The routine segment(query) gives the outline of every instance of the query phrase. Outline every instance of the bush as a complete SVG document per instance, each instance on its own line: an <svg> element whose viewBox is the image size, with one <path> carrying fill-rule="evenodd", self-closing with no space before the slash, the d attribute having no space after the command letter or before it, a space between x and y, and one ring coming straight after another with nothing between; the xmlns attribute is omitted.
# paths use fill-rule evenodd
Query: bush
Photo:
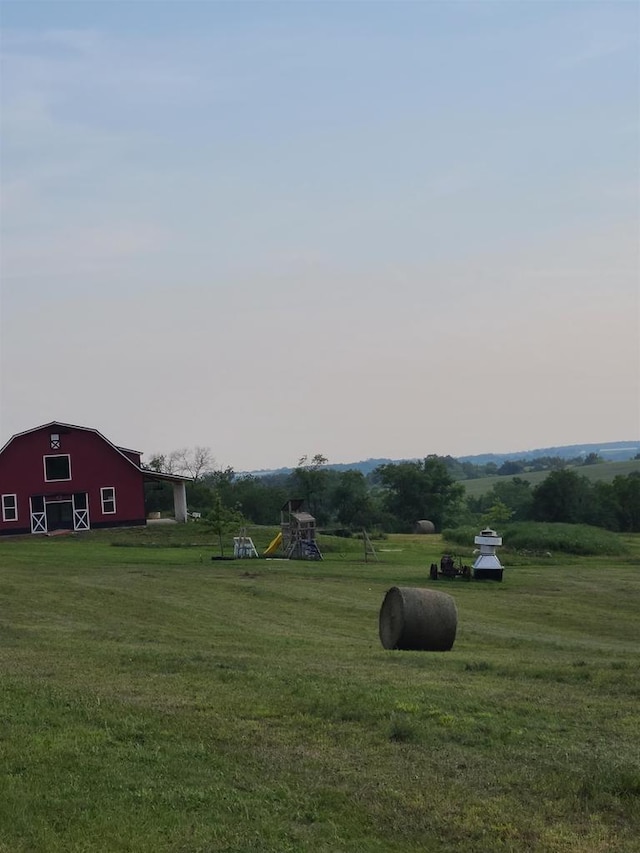
<svg viewBox="0 0 640 853"><path fill-rule="evenodd" d="M584 556L593 555L624 555L628 549L623 540L614 533L597 527L579 524L519 522L504 526L503 530L498 532L502 537L505 548L514 551L527 551L536 553L557 552ZM465 547L471 547L478 532L477 528L461 527L443 531L443 539L452 544Z"/></svg>
<svg viewBox="0 0 640 853"><path fill-rule="evenodd" d="M335 536L341 538L351 538L353 534L352 531L346 528L336 528L334 529L323 529L318 532L322 535L326 535Z"/></svg>
<svg viewBox="0 0 640 853"><path fill-rule="evenodd" d="M455 528L448 528L442 531L442 537L444 541L458 546L470 548L474 547L474 537L480 532L480 526L463 525Z"/></svg>
<svg viewBox="0 0 640 853"><path fill-rule="evenodd" d="M623 555L629 550L623 540L614 533L600 528L582 524L522 522L507 526L502 539L506 547L515 550L552 551L580 555Z"/></svg>

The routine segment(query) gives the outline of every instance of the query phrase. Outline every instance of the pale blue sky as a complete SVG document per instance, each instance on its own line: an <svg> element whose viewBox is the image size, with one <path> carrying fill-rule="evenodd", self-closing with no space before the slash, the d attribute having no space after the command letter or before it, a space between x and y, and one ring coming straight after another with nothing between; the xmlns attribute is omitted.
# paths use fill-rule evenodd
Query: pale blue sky
<svg viewBox="0 0 640 853"><path fill-rule="evenodd" d="M242 469L294 464L302 454L321 452L332 461L518 450L560 444L640 438L640 125L639 6L634 2L43 2L3 0L2 8L2 252L0 442L18 431L55 419L97 428L114 441L151 453L196 445L209 445L220 464Z"/></svg>

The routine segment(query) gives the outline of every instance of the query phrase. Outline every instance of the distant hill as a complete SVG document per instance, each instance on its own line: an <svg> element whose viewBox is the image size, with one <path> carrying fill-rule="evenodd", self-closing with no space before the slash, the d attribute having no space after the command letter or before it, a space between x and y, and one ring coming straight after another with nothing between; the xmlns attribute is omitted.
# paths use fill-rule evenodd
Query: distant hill
<svg viewBox="0 0 640 853"><path fill-rule="evenodd" d="M460 462L469 462L475 465L485 465L492 462L499 466L507 460L533 459L546 456L567 459L573 459L586 456L591 453L597 453L606 462L628 461L640 452L640 440L603 443L583 444L543 448L507 453L495 453L455 457ZM381 465L416 460L383 458L370 458L359 462L328 464L327 468L338 471L355 470L362 472L365 476ZM263 469L243 473L259 476L289 474L295 469L283 467L278 469Z"/></svg>
<svg viewBox="0 0 640 853"><path fill-rule="evenodd" d="M493 462L499 465L508 460L534 459L544 456L572 459L586 456L591 453L595 453L602 457L604 462L627 461L640 452L640 440L635 441L613 442L598 444L580 444L564 446L542 448L531 450L514 452L507 454L484 454L471 456L457 457L459 462L470 462L476 465L483 465Z"/></svg>

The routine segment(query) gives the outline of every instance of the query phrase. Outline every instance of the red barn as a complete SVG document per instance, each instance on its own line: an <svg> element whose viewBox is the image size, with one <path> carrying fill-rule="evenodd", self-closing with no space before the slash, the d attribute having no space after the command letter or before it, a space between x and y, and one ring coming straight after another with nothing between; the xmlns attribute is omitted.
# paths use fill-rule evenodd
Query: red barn
<svg viewBox="0 0 640 853"><path fill-rule="evenodd" d="M0 535L43 533L61 529L82 530L122 526L144 525L146 521L144 481L168 481L173 484L176 521L186 521L187 515L185 484L189 478L147 471L141 467L140 452L116 446L94 429L54 421L13 436L0 451Z"/></svg>

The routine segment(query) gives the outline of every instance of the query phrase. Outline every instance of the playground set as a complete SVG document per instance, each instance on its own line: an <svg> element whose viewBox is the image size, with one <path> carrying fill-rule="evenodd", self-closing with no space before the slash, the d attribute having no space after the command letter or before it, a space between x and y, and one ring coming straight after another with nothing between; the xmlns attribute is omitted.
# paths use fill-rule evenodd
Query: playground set
<svg viewBox="0 0 640 853"><path fill-rule="evenodd" d="M269 544L264 553L264 557L270 557L282 550L285 559L322 560L322 556L316 540L316 522L314 517L303 509L303 499L289 499L281 509L281 529Z"/></svg>

